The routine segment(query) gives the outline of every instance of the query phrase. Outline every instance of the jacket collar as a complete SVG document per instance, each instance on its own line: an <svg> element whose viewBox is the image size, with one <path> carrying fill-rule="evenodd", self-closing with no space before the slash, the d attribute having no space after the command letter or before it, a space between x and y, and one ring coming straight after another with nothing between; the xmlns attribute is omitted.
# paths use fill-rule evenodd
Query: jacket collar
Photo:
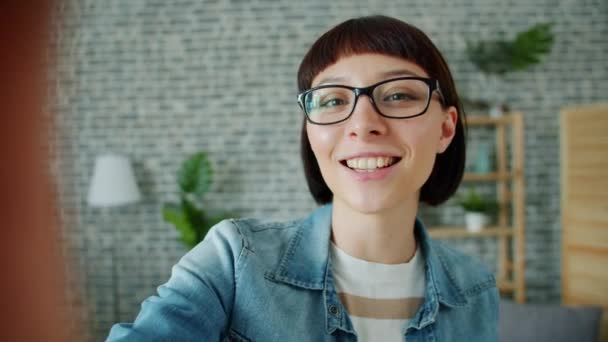
<svg viewBox="0 0 608 342"><path fill-rule="evenodd" d="M328 265L329 257L329 245L331 230L331 205L326 205L317 209L308 217L302 221L294 236L290 240L288 246L283 255L275 272L271 272L270 275L273 280L304 288L319 290L324 289L326 273L329 269Z"/></svg>
<svg viewBox="0 0 608 342"><path fill-rule="evenodd" d="M434 243L430 238L426 229L420 219L416 218L415 227L415 235L421 249L425 262L426 289L424 302L414 317L408 322L408 328L413 328L420 329L430 324L434 323L439 309L439 303L450 307L465 306L467 302L462 290L456 281L452 271L445 261L442 249L436 247Z"/></svg>
<svg viewBox="0 0 608 342"><path fill-rule="evenodd" d="M329 245L331 230L331 221L332 205L328 204L317 209L308 217L302 221L296 233L291 239L275 271L267 274L272 280L303 288L317 290L328 290L333 293L335 288L327 289L327 278L332 279L329 257ZM434 322L439 308L439 303L450 307L463 306L467 304L467 300L449 268L441 249L434 246L422 222L416 217L415 228L415 234L425 261L426 291L425 300L421 308L411 320L408 326L419 329ZM333 287L333 282L328 283Z"/></svg>

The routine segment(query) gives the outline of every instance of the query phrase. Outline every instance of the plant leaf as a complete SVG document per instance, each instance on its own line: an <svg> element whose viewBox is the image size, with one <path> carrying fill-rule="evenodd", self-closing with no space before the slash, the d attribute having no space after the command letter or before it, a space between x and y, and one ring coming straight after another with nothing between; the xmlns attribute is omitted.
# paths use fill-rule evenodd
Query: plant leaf
<svg viewBox="0 0 608 342"><path fill-rule="evenodd" d="M185 197L182 197L181 202L181 206L188 220L195 228L205 223L205 215L204 211L198 208L189 200Z"/></svg>
<svg viewBox="0 0 608 342"><path fill-rule="evenodd" d="M202 197L209 189L212 181L212 168L205 152L200 152L191 156L183 162L178 172L178 183L182 191L186 193L194 193Z"/></svg>
<svg viewBox="0 0 608 342"><path fill-rule="evenodd" d="M208 221L207 216L203 210L198 208L191 202L188 199L184 198L182 200L182 206L184 207L194 231L196 238L197 242L202 241L210 227L208 227Z"/></svg>
<svg viewBox="0 0 608 342"><path fill-rule="evenodd" d="M165 221L174 225L180 234L180 240L189 247L191 248L197 244L198 242L195 230L187 216L186 212L182 206L174 204L165 204L162 209L163 218Z"/></svg>
<svg viewBox="0 0 608 342"><path fill-rule="evenodd" d="M195 192L198 196L202 197L206 193L207 193L210 188L212 183L213 171L212 166L210 162L205 153L201 153L201 157L199 167L199 174L198 181L196 185Z"/></svg>
<svg viewBox="0 0 608 342"><path fill-rule="evenodd" d="M534 26L528 30L520 33L517 35L513 43L513 49L511 59L511 65L514 70L523 70L535 64L540 63L542 55L549 53L552 47L554 39L551 30L552 24L548 23L541 23Z"/></svg>
<svg viewBox="0 0 608 342"><path fill-rule="evenodd" d="M467 44L467 53L472 63L478 67L482 71L489 74L503 74L509 71L510 63L511 45L505 41L486 41L484 42L480 42L476 44L470 43Z"/></svg>
<svg viewBox="0 0 608 342"><path fill-rule="evenodd" d="M540 62L542 55L547 54L551 49L553 42L553 35L550 31L552 24L547 23L544 23L536 25L525 31L518 33L513 41L503 39L494 41L483 41L476 43L467 42L466 52L471 62L479 68L484 73L501 75L511 71L524 70L530 66Z"/></svg>
<svg viewBox="0 0 608 342"><path fill-rule="evenodd" d="M182 164L178 172L178 184L180 191L180 204L166 204L163 208L163 217L167 222L172 223L181 234L180 238L184 244L191 248L203 240L209 229L223 219L227 218L229 214L222 214L208 217L203 209L199 208L196 204L198 199L197 196L202 197L209 189L211 185L213 172L211 164L205 152L199 152L187 158ZM229 215L231 217L235 215Z"/></svg>
<svg viewBox="0 0 608 342"><path fill-rule="evenodd" d="M464 196L459 197L458 204L462 206L466 211L487 213L491 213L497 210L497 203L493 200L485 198L476 192L472 187Z"/></svg>
<svg viewBox="0 0 608 342"><path fill-rule="evenodd" d="M178 183L181 190L186 193L191 193L195 191L196 185L198 181L198 171L201 157L200 154L195 154L184 161L178 171Z"/></svg>

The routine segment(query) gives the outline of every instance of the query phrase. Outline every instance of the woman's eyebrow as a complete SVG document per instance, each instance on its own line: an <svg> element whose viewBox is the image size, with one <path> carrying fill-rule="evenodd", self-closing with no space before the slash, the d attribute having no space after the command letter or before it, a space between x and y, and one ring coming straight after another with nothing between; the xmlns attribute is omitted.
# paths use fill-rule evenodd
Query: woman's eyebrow
<svg viewBox="0 0 608 342"><path fill-rule="evenodd" d="M328 77L323 79L315 86L318 86L326 84L334 84L346 81L346 78L344 77Z"/></svg>
<svg viewBox="0 0 608 342"><path fill-rule="evenodd" d="M410 70L406 69L395 69L397 70L392 70L384 72L380 74L383 77L406 76L414 76L418 77L422 76Z"/></svg>
<svg viewBox="0 0 608 342"><path fill-rule="evenodd" d="M391 70L383 72L379 74L381 78L386 78L400 76L411 76L420 77L422 76L410 70L406 69L394 69L396 70ZM315 86L319 86L327 84L338 84L343 83L348 79L345 77L328 77L323 79Z"/></svg>

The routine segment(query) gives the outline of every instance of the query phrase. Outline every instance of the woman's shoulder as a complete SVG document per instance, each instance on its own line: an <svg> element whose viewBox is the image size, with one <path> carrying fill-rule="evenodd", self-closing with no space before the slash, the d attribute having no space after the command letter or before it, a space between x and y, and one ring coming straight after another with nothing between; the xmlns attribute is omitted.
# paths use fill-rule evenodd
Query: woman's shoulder
<svg viewBox="0 0 608 342"><path fill-rule="evenodd" d="M264 247L278 247L286 244L303 225L304 219L290 220L281 221L256 218L235 218L224 220L212 227L204 240L220 240L227 241L231 246L246 248L251 251L258 249L267 249Z"/></svg>
<svg viewBox="0 0 608 342"><path fill-rule="evenodd" d="M284 221L274 221L251 218L240 218L238 219L226 219L213 226L206 235L204 239L180 259L179 265L190 269L196 274L202 273L204 268L208 267L218 269L231 268L224 270L228 273L234 273L239 271L242 264L253 258L264 264L275 264L300 226L302 220Z"/></svg>

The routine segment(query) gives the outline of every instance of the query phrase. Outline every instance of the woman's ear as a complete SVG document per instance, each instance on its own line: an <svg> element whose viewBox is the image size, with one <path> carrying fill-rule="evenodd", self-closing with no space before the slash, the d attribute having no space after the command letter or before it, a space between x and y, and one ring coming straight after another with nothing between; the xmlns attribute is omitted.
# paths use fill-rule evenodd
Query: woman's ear
<svg viewBox="0 0 608 342"><path fill-rule="evenodd" d="M437 153L440 154L444 152L448 147L455 135L458 116L458 111L454 106L450 106L444 113L442 117L441 130L441 134L438 146Z"/></svg>

